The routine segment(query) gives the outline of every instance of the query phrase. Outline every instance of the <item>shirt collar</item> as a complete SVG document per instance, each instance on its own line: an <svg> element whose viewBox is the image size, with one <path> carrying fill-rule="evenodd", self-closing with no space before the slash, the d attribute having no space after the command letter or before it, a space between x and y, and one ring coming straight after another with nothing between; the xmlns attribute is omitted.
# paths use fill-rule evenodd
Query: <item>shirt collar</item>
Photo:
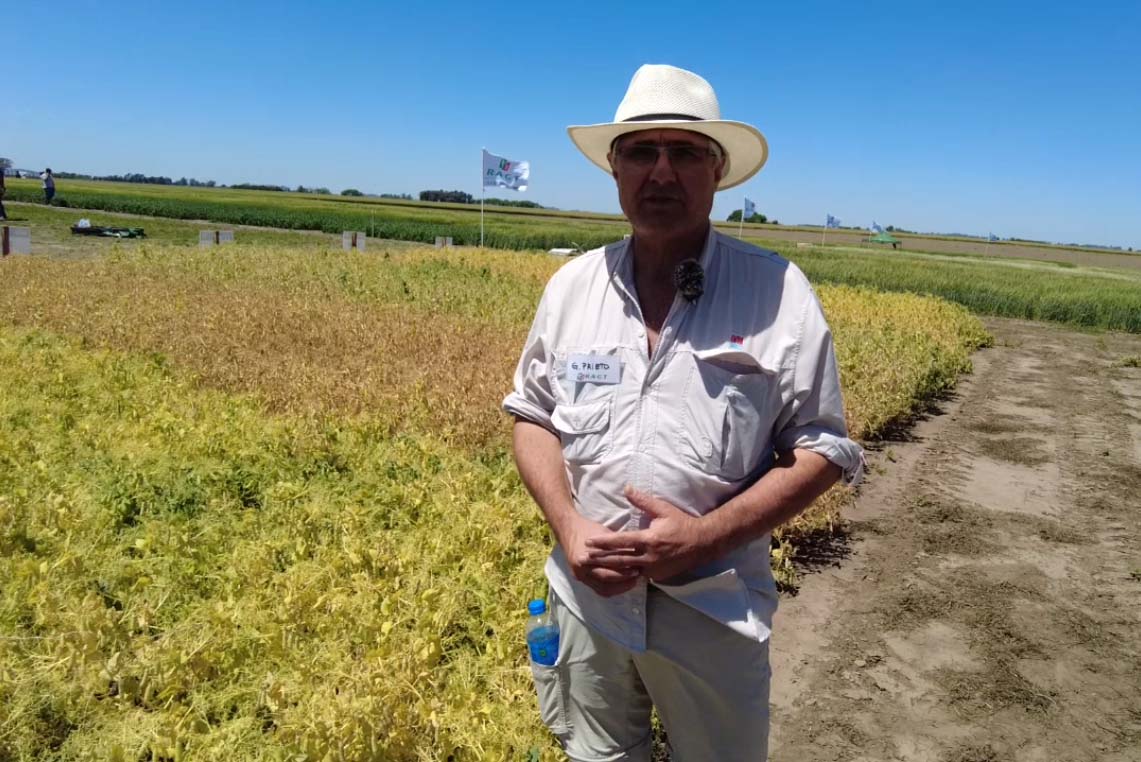
<svg viewBox="0 0 1141 762"><path fill-rule="evenodd" d="M632 236L607 249L606 258L611 281L620 291L630 298L634 298L635 289L633 275ZM717 246L717 233L712 223L710 223L705 243L698 260L705 274L707 290L709 284L710 272Z"/></svg>

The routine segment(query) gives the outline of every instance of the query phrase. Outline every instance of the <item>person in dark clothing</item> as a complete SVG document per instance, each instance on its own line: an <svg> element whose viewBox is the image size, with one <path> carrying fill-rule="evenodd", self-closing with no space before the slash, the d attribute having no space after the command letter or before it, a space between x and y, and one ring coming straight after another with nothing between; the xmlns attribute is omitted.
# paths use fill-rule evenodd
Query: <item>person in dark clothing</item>
<svg viewBox="0 0 1141 762"><path fill-rule="evenodd" d="M45 204L50 205L55 193L55 181L50 168L48 168L40 175L43 182L43 189L45 197Z"/></svg>

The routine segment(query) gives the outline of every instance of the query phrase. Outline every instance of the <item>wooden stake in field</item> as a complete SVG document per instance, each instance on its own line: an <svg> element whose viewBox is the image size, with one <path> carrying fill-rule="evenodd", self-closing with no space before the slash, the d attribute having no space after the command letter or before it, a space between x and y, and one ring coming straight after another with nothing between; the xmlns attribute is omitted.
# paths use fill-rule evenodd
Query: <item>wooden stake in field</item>
<svg viewBox="0 0 1141 762"><path fill-rule="evenodd" d="M31 229L26 227L2 226L0 230L0 256L7 256L11 254L31 254Z"/></svg>
<svg viewBox="0 0 1141 762"><path fill-rule="evenodd" d="M236 240L233 230L214 230L212 231L200 231L199 236L199 247L208 247L217 246L225 243L232 243Z"/></svg>
<svg viewBox="0 0 1141 762"><path fill-rule="evenodd" d="M364 232L358 231L343 231L342 238L342 244L343 250L348 251L355 249L359 251L365 251L365 246L366 236Z"/></svg>

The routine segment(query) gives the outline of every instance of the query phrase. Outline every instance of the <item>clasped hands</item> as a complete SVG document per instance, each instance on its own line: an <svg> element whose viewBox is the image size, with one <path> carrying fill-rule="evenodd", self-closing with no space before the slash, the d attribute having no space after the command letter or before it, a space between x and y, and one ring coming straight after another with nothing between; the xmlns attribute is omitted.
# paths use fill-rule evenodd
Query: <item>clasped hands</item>
<svg viewBox="0 0 1141 762"><path fill-rule="evenodd" d="M563 546L574 576L601 596L609 597L621 594L633 588L641 577L656 581L666 580L692 568L705 560L709 545L701 520L685 512L667 501L639 491L628 485L624 490L624 495L632 506L651 516L651 521L646 529L627 532L616 532L581 516L577 517Z"/></svg>

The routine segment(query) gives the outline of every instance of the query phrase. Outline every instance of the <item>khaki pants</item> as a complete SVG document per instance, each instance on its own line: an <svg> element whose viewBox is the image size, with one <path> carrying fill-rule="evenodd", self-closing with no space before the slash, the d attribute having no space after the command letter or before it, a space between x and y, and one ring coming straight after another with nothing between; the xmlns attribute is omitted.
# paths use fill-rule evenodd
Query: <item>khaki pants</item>
<svg viewBox="0 0 1141 762"><path fill-rule="evenodd" d="M764 762L767 758L770 672L767 642L752 641L651 586L647 600L647 649L643 654L629 651L596 634L570 612L552 591L549 606L560 628L559 656L553 668L532 664L542 720L558 738L569 758L578 762L607 762L621 760L649 762L651 747L651 707L656 706L668 735L672 762L735 761Z"/></svg>

